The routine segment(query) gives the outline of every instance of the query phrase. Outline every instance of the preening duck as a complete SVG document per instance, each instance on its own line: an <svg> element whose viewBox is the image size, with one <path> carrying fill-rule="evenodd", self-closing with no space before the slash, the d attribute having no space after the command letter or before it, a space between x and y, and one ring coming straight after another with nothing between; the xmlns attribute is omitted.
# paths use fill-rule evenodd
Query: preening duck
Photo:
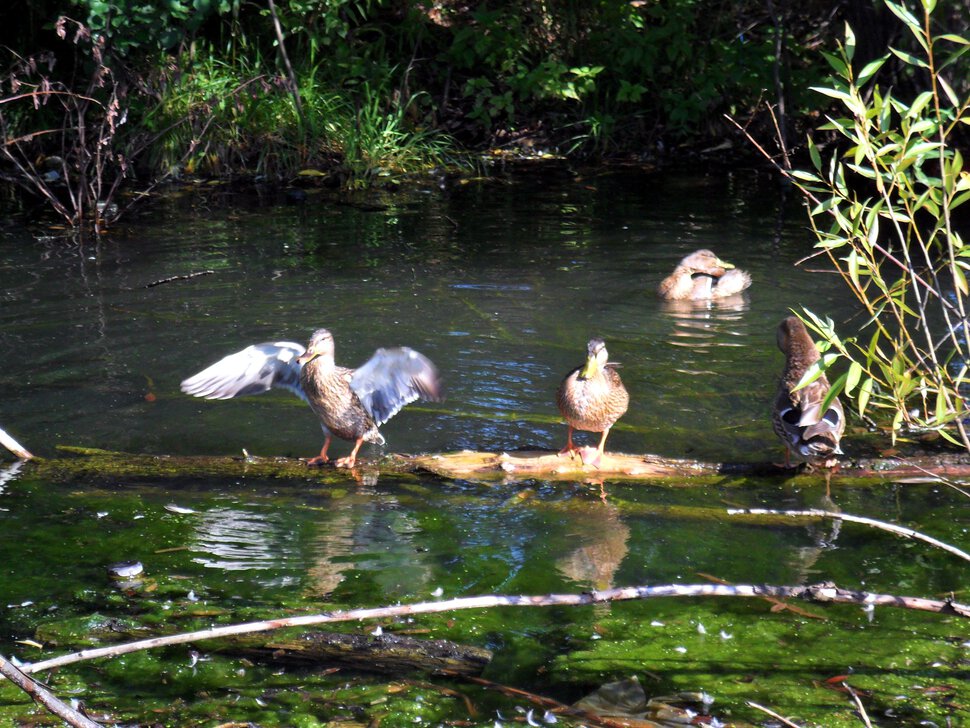
<svg viewBox="0 0 970 728"><path fill-rule="evenodd" d="M701 249L683 258L670 275L662 281L658 288L658 294L661 299L669 301L684 300L707 300L723 298L739 293L751 285L751 278L748 273L720 259L711 250Z"/></svg>
<svg viewBox="0 0 970 728"><path fill-rule="evenodd" d="M786 357L785 367L778 388L772 410L773 429L786 446L785 466L789 466L791 454L813 466L818 465L830 467L836 463L835 456L841 454L840 441L845 425L845 414L838 398L833 399L823 413L822 406L831 386L824 374L806 387L793 391L806 372L821 357L818 350L801 320L794 316L789 316L782 321L777 330L777 345Z"/></svg>

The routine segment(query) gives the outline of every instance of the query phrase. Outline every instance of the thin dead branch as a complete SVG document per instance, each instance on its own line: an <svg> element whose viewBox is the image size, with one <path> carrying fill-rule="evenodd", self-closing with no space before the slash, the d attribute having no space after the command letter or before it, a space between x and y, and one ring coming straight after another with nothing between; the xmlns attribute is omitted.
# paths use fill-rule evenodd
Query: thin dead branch
<svg viewBox="0 0 970 728"><path fill-rule="evenodd" d="M50 712L76 728L102 728L101 724L94 722L59 699L43 686L1 655L0 658L0 673L25 692L36 702L40 704Z"/></svg>
<svg viewBox="0 0 970 728"><path fill-rule="evenodd" d="M750 707L751 707L763 712L779 721L790 728L801 728L797 724L785 718L779 714L759 704L749 700L745 703Z"/></svg>
<svg viewBox="0 0 970 728"><path fill-rule="evenodd" d="M25 448L4 430L0 427L0 444L19 458L26 460L32 459L34 456Z"/></svg>
<svg viewBox="0 0 970 728"><path fill-rule="evenodd" d="M86 650L35 663L24 664L21 670L31 673L103 657L114 657L143 650L251 633L320 624L498 607L582 606L608 602L656 598L689 597L794 598L823 604L832 603L860 604L867 607L884 606L948 614L970 618L970 606L949 600L943 601L915 597L879 594L841 589L830 582L805 586L743 585L730 586L717 584L644 586L628 587L576 594L558 594L527 596L492 595L388 607L342 610L314 615L284 618L217 627L199 631L146 639L133 642Z"/></svg>
<svg viewBox="0 0 970 728"><path fill-rule="evenodd" d="M867 728L873 728L863 704L856 691L851 688L844 680L841 684L846 689L853 699L862 720Z"/></svg>
<svg viewBox="0 0 970 728"><path fill-rule="evenodd" d="M728 509L728 515L764 515L798 517L825 518L846 521L866 525L904 537L919 540L946 551L970 562L970 555L960 549L914 530L893 524L864 517L815 509L782 511L767 509Z"/></svg>

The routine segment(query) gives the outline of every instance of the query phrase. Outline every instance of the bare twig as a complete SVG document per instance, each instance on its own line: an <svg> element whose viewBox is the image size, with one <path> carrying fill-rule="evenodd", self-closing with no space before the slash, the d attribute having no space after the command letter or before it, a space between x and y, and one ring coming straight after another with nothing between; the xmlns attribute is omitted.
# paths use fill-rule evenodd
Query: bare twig
<svg viewBox="0 0 970 728"><path fill-rule="evenodd" d="M202 276L214 274L215 270L205 270L201 271L195 272L189 274L177 275L154 281L145 285L144 288L149 288L168 283L180 280L184 280Z"/></svg>
<svg viewBox="0 0 970 728"><path fill-rule="evenodd" d="M860 715L864 723L867 728L872 728L872 724L862 703L856 691L844 681L841 684L849 693L853 699L856 705Z"/></svg>
<svg viewBox="0 0 970 728"><path fill-rule="evenodd" d="M857 523L870 526L896 534L905 538L911 538L922 541L955 555L970 562L970 554L943 542L914 530L877 520L863 517L815 509L805 510L788 510L784 511L767 509L728 509L728 515L739 515L743 514L756 515L776 515L796 517L803 517L826 518Z"/></svg>
<svg viewBox="0 0 970 728"><path fill-rule="evenodd" d="M199 631L146 639L107 647L90 649L22 666L23 671L31 673L97 658L116 656L159 647L190 643L235 635L320 624L495 607L581 606L608 602L655 598L686 597L796 598L818 603L846 603L870 606L886 606L949 614L970 618L970 606L949 600L943 601L915 597L879 594L841 589L830 582L813 585L797 586L704 584L686 585L635 586L576 594L557 594L529 596L489 595L407 605L334 611L326 613L222 626Z"/></svg>
<svg viewBox="0 0 970 728"><path fill-rule="evenodd" d="M4 430L0 427L0 444L18 457L27 460L34 458L33 454L28 451Z"/></svg>
<svg viewBox="0 0 970 728"><path fill-rule="evenodd" d="M50 712L76 728L102 728L100 724L91 720L56 697L52 693L5 658L0 654L0 673L24 691L35 701L42 705Z"/></svg>
<svg viewBox="0 0 970 728"><path fill-rule="evenodd" d="M749 700L745 703L751 707L761 711L781 722L790 728L801 728L797 724L785 718L779 714L759 704Z"/></svg>

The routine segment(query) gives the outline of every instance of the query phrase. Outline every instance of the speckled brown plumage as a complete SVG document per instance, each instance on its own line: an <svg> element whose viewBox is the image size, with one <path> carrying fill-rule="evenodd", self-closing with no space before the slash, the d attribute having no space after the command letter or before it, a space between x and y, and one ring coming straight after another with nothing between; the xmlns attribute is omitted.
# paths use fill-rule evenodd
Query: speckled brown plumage
<svg viewBox="0 0 970 728"><path fill-rule="evenodd" d="M749 274L720 259L710 250L702 249L692 253L681 260L672 273L661 282L658 288L658 294L661 299L669 301L686 300L710 300L734 295L750 287L751 279Z"/></svg>
<svg viewBox="0 0 970 728"><path fill-rule="evenodd" d="M831 387L824 374L810 384L797 391L793 391L806 372L821 356L802 322L796 316L789 316L780 323L777 332L777 345L787 358L772 408L773 429L786 446L786 464L791 453L812 465L834 465L834 456L842 453L839 446L845 425L845 414L838 398L834 398L824 413L820 408Z"/></svg>
<svg viewBox="0 0 970 728"><path fill-rule="evenodd" d="M586 455L571 442L573 429L602 433L595 457L590 462L595 465L603 454L606 438L611 427L628 410L629 396L616 369L616 364L607 362L608 354L602 339L592 339L587 346L587 363L568 373L558 388L556 397L558 407L568 426L567 444L560 454L579 452L586 462Z"/></svg>
<svg viewBox="0 0 970 728"><path fill-rule="evenodd" d="M355 442L350 456L336 460L337 467L350 467L355 464L357 452L364 441L384 443L378 427L395 415L403 406L417 399L441 400L441 389L437 371L432 362L418 352L406 347L379 349L359 368L354 370L335 365L333 336L327 329L315 331L306 348L294 342L275 342L254 345L226 357L182 382L181 389L188 394L209 399L225 399L264 392L274 388L288 389L308 403L320 420L326 439L318 456L307 461L311 465L329 461L327 454L333 435Z"/></svg>

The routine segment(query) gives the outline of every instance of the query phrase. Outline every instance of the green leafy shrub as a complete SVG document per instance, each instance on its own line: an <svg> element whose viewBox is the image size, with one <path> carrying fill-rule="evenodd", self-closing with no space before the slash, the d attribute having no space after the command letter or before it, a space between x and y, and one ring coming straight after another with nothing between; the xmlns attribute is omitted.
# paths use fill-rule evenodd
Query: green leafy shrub
<svg viewBox="0 0 970 728"><path fill-rule="evenodd" d="M970 42L965 36L933 33L934 0L922 0L920 18L903 5L887 0L886 5L905 27L912 51L901 45L890 50L900 67L900 75L924 89L907 98L890 88L881 88L874 80L888 57L876 59L854 71L855 34L847 26L844 43L828 59L835 73L832 82L815 90L836 101L843 115L830 117L824 128L836 132L840 140L835 152L825 152L808 142L814 171L793 174L810 203L810 217L820 248L827 254L866 313L859 336L840 336L832 322L806 310L805 319L832 347L809 376L816 376L839 359L849 364L846 372L833 381L833 397L842 391L853 398L858 413L888 422L894 438L905 428L937 431L946 439L970 451L967 429L970 361L970 331L968 325L970 252L954 222L954 211L970 198L970 178L957 142L970 124L965 58Z"/></svg>

